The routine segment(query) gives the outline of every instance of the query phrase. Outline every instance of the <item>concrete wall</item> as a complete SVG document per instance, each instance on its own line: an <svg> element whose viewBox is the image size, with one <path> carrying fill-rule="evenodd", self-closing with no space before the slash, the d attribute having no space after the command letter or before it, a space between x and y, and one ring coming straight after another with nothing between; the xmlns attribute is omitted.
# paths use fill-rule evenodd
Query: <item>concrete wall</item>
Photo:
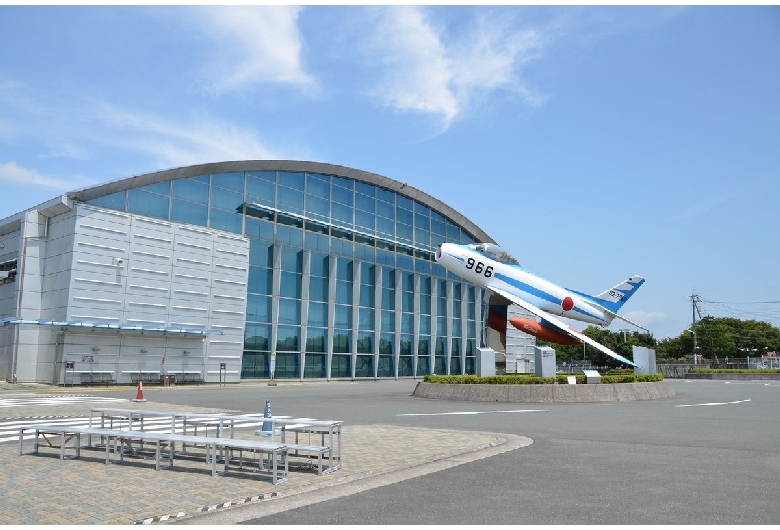
<svg viewBox="0 0 780 530"><path fill-rule="evenodd" d="M670 398L676 395L668 381L652 382L609 384L577 385L545 384L517 385L465 384L439 384L419 382L413 393L414 397L460 401L498 402L511 403L564 403L587 402L615 402Z"/></svg>

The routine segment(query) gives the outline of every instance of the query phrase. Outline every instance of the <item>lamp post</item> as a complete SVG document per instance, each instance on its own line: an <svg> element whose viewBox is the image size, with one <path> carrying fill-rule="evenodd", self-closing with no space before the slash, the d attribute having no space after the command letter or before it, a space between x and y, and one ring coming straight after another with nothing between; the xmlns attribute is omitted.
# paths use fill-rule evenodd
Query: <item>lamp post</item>
<svg viewBox="0 0 780 530"><path fill-rule="evenodd" d="M698 364L698 356L696 352L697 344L695 329L686 329L685 331L689 332L692 334L693 344L693 350L694 364Z"/></svg>

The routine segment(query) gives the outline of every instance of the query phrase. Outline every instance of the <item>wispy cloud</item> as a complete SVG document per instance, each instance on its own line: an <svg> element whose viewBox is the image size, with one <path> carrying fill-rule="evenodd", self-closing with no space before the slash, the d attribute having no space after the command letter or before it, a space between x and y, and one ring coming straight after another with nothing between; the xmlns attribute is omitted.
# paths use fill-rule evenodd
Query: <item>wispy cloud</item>
<svg viewBox="0 0 780 530"><path fill-rule="evenodd" d="M706 214L721 204L730 199L730 196L720 196L722 197L717 197L698 203L672 217L673 220L682 220L691 218Z"/></svg>
<svg viewBox="0 0 780 530"><path fill-rule="evenodd" d="M117 147L134 150L155 159L155 163L163 167L181 166L213 161L230 160L278 158L275 154L259 140L255 131L219 121L212 116L173 121L151 114L137 113L122 109L104 101L96 105L91 113L99 123L112 131L111 142Z"/></svg>
<svg viewBox="0 0 780 530"><path fill-rule="evenodd" d="M225 7L206 7L195 10L194 20L199 29L211 38L210 55L203 70L204 76L211 89L218 93L238 91L248 89L259 83L280 83L307 88L315 86L315 79L305 71L302 59L304 44L302 36L297 26L297 20L302 8L294 6L229 6Z"/></svg>
<svg viewBox="0 0 780 530"><path fill-rule="evenodd" d="M467 29L449 34L441 28L436 28L428 12L424 8L409 6L396 6L375 11L375 19L365 38L366 53L379 70L379 80L368 94L382 105L404 111L410 111L440 116L445 128L468 111L475 99L498 90L505 90L518 94L531 106L539 106L545 99L524 84L521 74L522 66L539 56L544 41L540 32L535 30L519 30L489 12L478 14Z"/></svg>
<svg viewBox="0 0 780 530"><path fill-rule="evenodd" d="M665 321L667 317L666 313L657 311L631 311L625 313L625 317L638 323L646 327Z"/></svg>
<svg viewBox="0 0 780 530"><path fill-rule="evenodd" d="M73 179L65 178L58 178L42 175L35 170L22 167L12 161L6 163L0 164L0 181L7 183L20 184L27 186L42 186L54 190L63 192L71 189L75 186Z"/></svg>

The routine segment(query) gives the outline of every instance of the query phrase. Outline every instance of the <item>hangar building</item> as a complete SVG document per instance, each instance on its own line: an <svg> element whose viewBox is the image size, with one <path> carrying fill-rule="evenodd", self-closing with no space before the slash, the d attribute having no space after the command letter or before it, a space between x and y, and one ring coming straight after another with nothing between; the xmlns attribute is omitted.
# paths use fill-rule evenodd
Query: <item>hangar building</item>
<svg viewBox="0 0 780 530"><path fill-rule="evenodd" d="M0 379L61 384L88 382L184 381L233 382L249 379L345 379L418 377L428 374L475 374L477 349L486 342L484 292L437 266L432 255L439 242L495 242L477 226L442 202L402 182L351 168L312 162L259 160L211 163L139 175L74 191L0 220Z"/></svg>

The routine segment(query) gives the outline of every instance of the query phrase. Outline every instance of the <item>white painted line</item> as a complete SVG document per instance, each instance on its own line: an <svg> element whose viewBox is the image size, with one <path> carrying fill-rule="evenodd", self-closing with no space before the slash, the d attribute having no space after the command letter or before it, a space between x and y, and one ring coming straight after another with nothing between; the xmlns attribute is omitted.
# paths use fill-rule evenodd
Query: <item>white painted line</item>
<svg viewBox="0 0 780 530"><path fill-rule="evenodd" d="M549 410L535 409L525 409L521 410L515 410L483 411L467 411L457 412L435 413L421 413L399 414L396 416L433 416L456 415L475 415L482 414L505 413L541 412L546 412Z"/></svg>
<svg viewBox="0 0 780 530"><path fill-rule="evenodd" d="M686 407L709 406L724 405L733 404L737 404L741 403L750 402L752 399L748 399L744 400L741 400L729 402L717 403L718 402L712 403L693 404L685 405L675 405L675 407Z"/></svg>

